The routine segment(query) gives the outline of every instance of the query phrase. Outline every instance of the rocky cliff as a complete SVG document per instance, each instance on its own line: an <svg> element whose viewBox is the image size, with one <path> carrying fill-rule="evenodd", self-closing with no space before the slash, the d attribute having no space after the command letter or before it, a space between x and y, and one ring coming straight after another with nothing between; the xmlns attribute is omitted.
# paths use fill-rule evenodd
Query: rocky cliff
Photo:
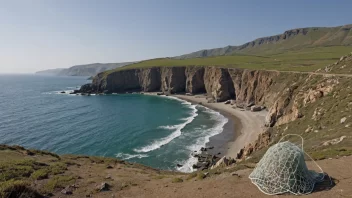
<svg viewBox="0 0 352 198"><path fill-rule="evenodd" d="M313 152L318 152L323 141L329 141L329 138L338 138L343 134L348 134L348 130L352 123L340 125L340 116L344 116L347 120L351 120L352 100L351 76L347 74L341 75L335 74L284 72L215 67L211 66L205 67L190 66L186 67L160 67L140 69L132 69L101 73L94 78L92 84L83 86L81 92L92 93L101 93L150 92L162 92L166 94L184 93L195 94L206 94L209 102L221 102L232 99L238 108L244 108L254 105L263 106L267 108L266 126L272 128L262 133L257 142L247 146L239 155L241 159L255 151L262 149L284 133L292 133L299 134L305 137L311 150L319 149ZM346 64L347 57L341 63ZM343 142L351 142L349 138ZM339 130L331 135L333 130ZM287 126L283 131L282 126ZM316 134L311 134L312 130Z"/></svg>
<svg viewBox="0 0 352 198"><path fill-rule="evenodd" d="M125 70L109 73L99 73L93 80L90 92L121 93L134 91L138 92L142 91L147 92L163 92L167 94L184 93L197 94L202 93L206 93L211 101L218 102L222 102L231 99L236 100L237 105L250 106L255 104L269 107L269 113L267 119L267 125L272 126L278 121L282 123L295 119L301 116L297 109L295 100L296 96L300 96L299 91L309 78L314 78L314 76L308 76L308 74L286 73L282 73L274 71L252 70L243 69L212 67L199 67L192 66L188 67L167 67ZM309 97L319 97L317 93L312 93L306 100L314 100ZM87 92L86 87L84 91Z"/></svg>

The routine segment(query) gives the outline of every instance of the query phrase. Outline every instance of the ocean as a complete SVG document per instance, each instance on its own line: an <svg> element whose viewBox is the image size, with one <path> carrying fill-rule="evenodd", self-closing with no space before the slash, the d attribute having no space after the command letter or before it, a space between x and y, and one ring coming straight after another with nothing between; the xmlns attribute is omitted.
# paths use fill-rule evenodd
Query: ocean
<svg viewBox="0 0 352 198"><path fill-rule="evenodd" d="M74 154L98 156L113 157L166 170L178 170L184 172L193 172L192 165L198 159L191 157L191 153L198 150L208 142L210 137L221 133L228 119L219 113L205 107L187 102L173 97L132 94L118 94L99 96L79 96L67 94L72 90L77 89L82 85L89 82L86 77L67 77L28 75L0 75L0 83L1 87L0 96L0 144L19 145L24 147L50 151L59 154ZM183 164L182 168L177 168L176 164Z"/></svg>

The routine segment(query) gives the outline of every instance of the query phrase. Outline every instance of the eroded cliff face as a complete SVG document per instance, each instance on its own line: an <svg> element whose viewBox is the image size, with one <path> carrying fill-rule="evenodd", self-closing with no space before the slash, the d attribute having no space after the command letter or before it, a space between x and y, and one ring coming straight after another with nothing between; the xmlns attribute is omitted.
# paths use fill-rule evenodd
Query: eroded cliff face
<svg viewBox="0 0 352 198"><path fill-rule="evenodd" d="M165 93L173 94L177 93L181 93L185 92L186 84L186 80L185 67L162 67L161 69L160 67L161 79L161 90Z"/></svg>
<svg viewBox="0 0 352 198"><path fill-rule="evenodd" d="M222 102L231 99L235 99L236 103L244 106L259 105L267 107L268 111L266 119L266 125L271 126L283 124L295 120L304 116L300 110L301 106L315 101L319 98L329 94L334 86L337 82L330 78L326 78L319 75L310 75L302 73L297 73L257 70L253 70L229 68L222 68L213 66L207 67L202 67L191 66L187 67L169 67L138 69L122 70L108 74L104 73L99 74L95 77L91 86L92 92L119 93L133 91L156 92L162 91L166 94L186 93L197 94L205 93L216 102ZM317 84L320 80L321 84Z"/></svg>
<svg viewBox="0 0 352 198"><path fill-rule="evenodd" d="M145 69L135 70L138 72L140 88L141 88L141 91L148 92L159 91L161 86L161 80L160 69L158 68L148 68L150 69Z"/></svg>
<svg viewBox="0 0 352 198"><path fill-rule="evenodd" d="M222 102L229 99L235 98L235 91L234 87L233 82L229 73L228 69L215 67L207 67L205 68L204 79L205 87L207 94L215 99L216 102Z"/></svg>
<svg viewBox="0 0 352 198"><path fill-rule="evenodd" d="M204 74L205 68L203 67L197 67L189 66L191 67L186 67L185 74L186 72L186 92L194 94L200 93L204 93L206 92L205 88L204 79Z"/></svg>

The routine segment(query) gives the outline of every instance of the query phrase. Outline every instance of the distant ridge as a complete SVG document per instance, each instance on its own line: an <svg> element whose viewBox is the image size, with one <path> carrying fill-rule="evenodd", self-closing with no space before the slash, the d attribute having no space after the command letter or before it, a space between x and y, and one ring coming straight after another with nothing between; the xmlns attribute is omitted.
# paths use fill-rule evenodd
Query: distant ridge
<svg viewBox="0 0 352 198"><path fill-rule="evenodd" d="M352 24L347 25L334 27L316 27L300 28L288 30L281 34L265 37L259 38L252 41L239 46L227 46L222 48L206 49L183 55L174 57L176 59L182 59L195 58L215 56L232 55L236 54L259 55L263 54L264 55L270 54L281 53L293 49L298 49L308 47L338 46L345 46L352 45Z"/></svg>
<svg viewBox="0 0 352 198"><path fill-rule="evenodd" d="M114 69L131 64L135 63L133 62L125 62L123 63L96 63L81 65L71 66L73 67L62 69L52 69L41 71L36 72L36 74L54 75L65 76L94 76L99 73L108 70Z"/></svg>

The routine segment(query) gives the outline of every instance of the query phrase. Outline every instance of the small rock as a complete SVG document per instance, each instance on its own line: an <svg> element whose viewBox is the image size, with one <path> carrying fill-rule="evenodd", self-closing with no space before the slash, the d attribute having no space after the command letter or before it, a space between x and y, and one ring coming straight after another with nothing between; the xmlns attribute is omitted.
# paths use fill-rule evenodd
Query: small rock
<svg viewBox="0 0 352 198"><path fill-rule="evenodd" d="M224 104L231 104L231 100L227 100Z"/></svg>
<svg viewBox="0 0 352 198"><path fill-rule="evenodd" d="M305 133L308 133L312 131L314 129L312 127L308 125L308 127L305 131Z"/></svg>
<svg viewBox="0 0 352 198"><path fill-rule="evenodd" d="M324 146L334 145L339 143L343 141L346 137L347 136L341 136L340 138L336 138L325 142L321 144Z"/></svg>
<svg viewBox="0 0 352 198"><path fill-rule="evenodd" d="M342 117L344 118L341 118L340 122L341 124L345 122L347 118L346 117Z"/></svg>
<svg viewBox="0 0 352 198"><path fill-rule="evenodd" d="M107 165L106 168L108 169L112 169L114 167L110 165Z"/></svg>
<svg viewBox="0 0 352 198"><path fill-rule="evenodd" d="M253 112L261 111L263 109L259 106L251 106L250 110Z"/></svg>
<svg viewBox="0 0 352 198"><path fill-rule="evenodd" d="M242 176L235 172L231 173L232 176L236 176L240 178L242 177Z"/></svg>
<svg viewBox="0 0 352 198"><path fill-rule="evenodd" d="M213 149L215 147L213 146L209 147L206 149Z"/></svg>
<svg viewBox="0 0 352 198"><path fill-rule="evenodd" d="M179 164L175 165L180 168L181 167L184 165Z"/></svg>
<svg viewBox="0 0 352 198"><path fill-rule="evenodd" d="M207 151L207 148L202 147L201 150L202 151Z"/></svg>
<svg viewBox="0 0 352 198"><path fill-rule="evenodd" d="M109 190L109 186L111 186L105 182L100 183L102 184L96 186L96 190L100 192L103 191L108 191Z"/></svg>
<svg viewBox="0 0 352 198"><path fill-rule="evenodd" d="M62 194L71 195L73 193L74 189L74 187L72 186L68 186L64 188L61 192Z"/></svg>
<svg viewBox="0 0 352 198"><path fill-rule="evenodd" d="M251 103L250 101L247 105L247 107L251 107L255 105L253 101Z"/></svg>
<svg viewBox="0 0 352 198"><path fill-rule="evenodd" d="M59 93L64 94L67 92L63 91Z"/></svg>
<svg viewBox="0 0 352 198"><path fill-rule="evenodd" d="M107 179L111 179L111 175L108 175L104 178Z"/></svg>

